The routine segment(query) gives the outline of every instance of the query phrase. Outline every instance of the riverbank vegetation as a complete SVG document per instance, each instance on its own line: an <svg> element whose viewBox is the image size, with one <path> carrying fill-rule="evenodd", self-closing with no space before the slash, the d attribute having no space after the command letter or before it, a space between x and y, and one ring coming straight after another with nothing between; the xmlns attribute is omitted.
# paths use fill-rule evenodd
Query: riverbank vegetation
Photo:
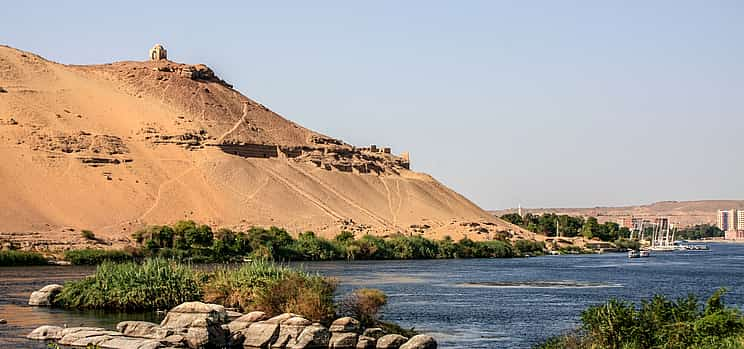
<svg viewBox="0 0 744 349"><path fill-rule="evenodd" d="M25 251L9 250L0 250L0 266L21 266L44 265L48 264L48 260L42 255L38 253L34 252Z"/></svg>
<svg viewBox="0 0 744 349"><path fill-rule="evenodd" d="M327 321L335 317L334 293L336 289L336 281L271 262L257 261L234 268L220 267L213 271L200 271L176 261L154 258L141 263L131 262L120 263L107 261L98 266L94 274L81 280L67 282L53 301L54 306L73 309L94 309L124 311L160 310L169 309L186 301L203 301L238 308L243 311L261 310L271 315L276 315L287 312L297 313L315 321Z"/></svg>
<svg viewBox="0 0 744 349"><path fill-rule="evenodd" d="M419 236L395 235L386 239L370 235L356 236L349 232L343 232L332 239L321 238L312 232L305 232L294 238L284 229L273 227L267 229L255 227L244 232L220 229L215 232L209 226L196 224L192 221L181 221L173 225L150 226L133 234L143 256L171 258L196 262L223 262L238 261L246 257L256 259L266 259L280 261L370 260L399 259L476 258L501 258L543 254L545 247L542 242L530 241L518 241L514 244L504 240L474 241L466 238L456 241L448 237L441 240L432 240Z"/></svg>
<svg viewBox="0 0 744 349"><path fill-rule="evenodd" d="M597 238L602 241L613 242L621 238L628 238L630 234L630 230L625 227L620 227L617 223L611 222L606 222L600 225L595 217L590 217L584 219L583 217L546 213L539 215L528 213L522 216L515 213L502 215L501 218L528 230L542 235L555 237L559 232L561 237L572 237L581 236L588 239Z"/></svg>
<svg viewBox="0 0 744 349"><path fill-rule="evenodd" d="M620 349L635 349L656 348L673 349L694 348L703 349L726 348L744 348L744 318L737 308L725 306L723 301L724 289L719 289L702 306L694 296L672 300L658 295L650 300L642 301L640 305L614 299L604 304L590 307L581 314L581 327L569 334L554 338L537 347L541 349L590 349L597 348Z"/></svg>
<svg viewBox="0 0 744 349"><path fill-rule="evenodd" d="M121 263L106 261L99 265L93 275L80 280L65 283L63 290L54 300L54 304L65 308L82 309L95 309L128 311L143 310L168 309L183 302L201 299L202 295L200 273L185 265L162 259L149 259L142 263L128 262Z"/></svg>
<svg viewBox="0 0 744 349"><path fill-rule="evenodd" d="M121 250L84 249L79 249L77 250L69 250L64 252L64 260L68 261L74 265L97 265L102 263L105 261L117 262L130 261L136 257L132 252Z"/></svg>
<svg viewBox="0 0 744 349"><path fill-rule="evenodd" d="M724 237L724 232L716 226L705 224L700 224L692 227L681 229L677 231L676 236L678 239L689 240L698 240L712 238L720 238Z"/></svg>

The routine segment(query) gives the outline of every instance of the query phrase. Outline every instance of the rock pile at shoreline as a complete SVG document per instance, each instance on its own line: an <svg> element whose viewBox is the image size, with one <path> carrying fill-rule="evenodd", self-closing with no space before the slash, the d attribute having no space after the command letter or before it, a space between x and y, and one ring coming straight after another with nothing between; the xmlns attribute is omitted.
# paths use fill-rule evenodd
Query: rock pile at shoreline
<svg viewBox="0 0 744 349"><path fill-rule="evenodd" d="M416 335L410 339L396 334L387 334L380 328L362 328L356 318L344 317L334 320L328 329L319 323L314 323L296 314L286 313L271 318L263 312L250 312L230 321L224 306L199 302L186 302L172 309L160 324L138 321L125 321L118 324L115 331L98 328L84 327L64 328L56 326L41 326L30 333L26 338L38 340L53 341L61 345L80 347L95 345L104 349L206 348L289 349L437 349L437 343L432 337L425 335Z"/></svg>

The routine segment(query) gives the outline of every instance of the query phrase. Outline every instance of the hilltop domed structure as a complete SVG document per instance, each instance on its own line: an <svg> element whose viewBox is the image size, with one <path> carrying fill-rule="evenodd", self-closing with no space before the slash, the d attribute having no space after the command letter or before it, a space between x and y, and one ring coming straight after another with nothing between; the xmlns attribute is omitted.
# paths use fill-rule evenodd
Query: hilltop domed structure
<svg viewBox="0 0 744 349"><path fill-rule="evenodd" d="M152 47L149 52L149 56L150 60L156 61L159 60L167 60L167 51L161 44L157 44Z"/></svg>

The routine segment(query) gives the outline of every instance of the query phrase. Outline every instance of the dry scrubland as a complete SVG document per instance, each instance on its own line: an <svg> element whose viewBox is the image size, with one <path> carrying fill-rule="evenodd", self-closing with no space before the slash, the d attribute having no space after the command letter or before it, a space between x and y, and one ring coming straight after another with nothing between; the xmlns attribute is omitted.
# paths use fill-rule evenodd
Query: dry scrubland
<svg viewBox="0 0 744 349"><path fill-rule="evenodd" d="M62 65L7 46L0 51L0 124L0 193L0 240L16 242L27 248L53 248L71 244L88 244L79 234L82 229L94 230L99 238L117 245L128 244L132 232L148 224L166 224L187 218L217 226L245 229L251 226L280 226L294 233L311 230L322 236L334 236L342 230L379 235L402 233L420 234L430 238L452 237L484 240L499 232L510 232L514 238L534 236L491 215L426 174L411 171L402 157L361 149L297 125L236 91L204 65L187 65L168 61L124 62L91 66Z"/></svg>

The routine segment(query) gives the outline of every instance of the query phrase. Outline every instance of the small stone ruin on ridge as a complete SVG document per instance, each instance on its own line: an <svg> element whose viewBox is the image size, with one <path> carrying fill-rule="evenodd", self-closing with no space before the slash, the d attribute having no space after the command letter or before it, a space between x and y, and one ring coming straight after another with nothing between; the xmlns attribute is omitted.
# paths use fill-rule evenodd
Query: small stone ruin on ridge
<svg viewBox="0 0 744 349"><path fill-rule="evenodd" d="M149 59L154 61L163 60L167 60L167 50L160 44L156 44L150 49L149 54Z"/></svg>

